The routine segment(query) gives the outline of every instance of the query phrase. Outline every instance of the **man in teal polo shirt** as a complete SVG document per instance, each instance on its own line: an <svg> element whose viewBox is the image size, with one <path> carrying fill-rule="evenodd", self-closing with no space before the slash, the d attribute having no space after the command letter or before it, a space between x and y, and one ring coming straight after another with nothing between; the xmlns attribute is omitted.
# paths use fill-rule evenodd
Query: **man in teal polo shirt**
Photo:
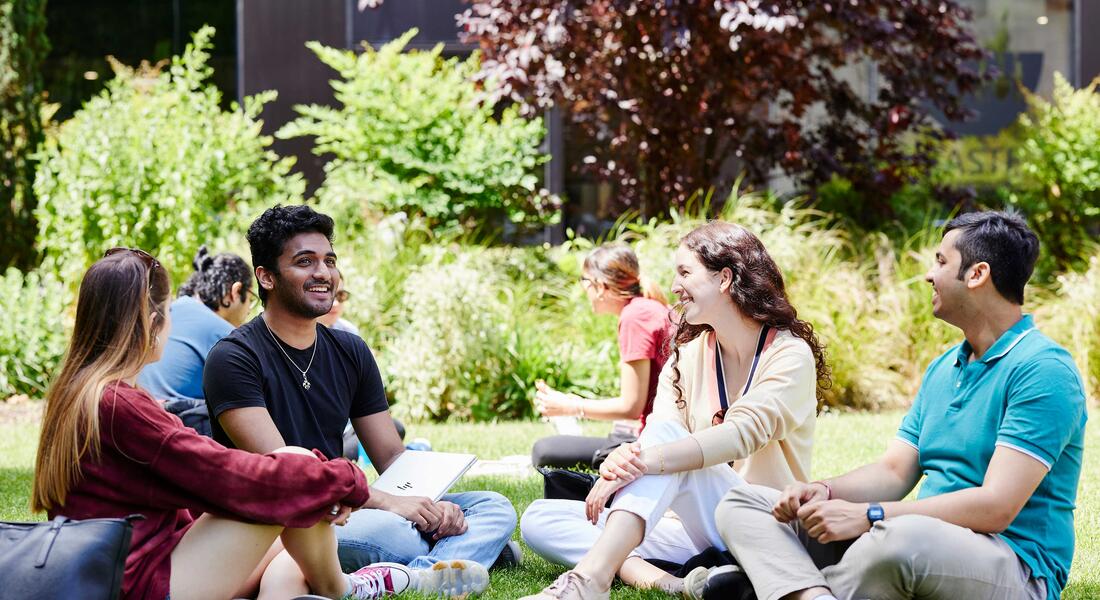
<svg viewBox="0 0 1100 600"><path fill-rule="evenodd" d="M790 486L782 492L748 484L733 489L716 510L722 536L753 583L760 600L856 598L986 599L1058 599L1067 581L1074 548L1073 512L1082 459L1086 410L1082 383L1070 354L1036 329L1031 317L1022 313L1023 293L1038 254L1038 239L1018 215L994 212L964 214L948 223L927 281L933 285L933 315L961 329L966 340L931 362L915 401L883 456L876 462L828 480ZM923 476L925 480L915 500L903 500ZM815 564L807 547L826 543ZM821 559L831 552L842 555L838 562Z"/></svg>

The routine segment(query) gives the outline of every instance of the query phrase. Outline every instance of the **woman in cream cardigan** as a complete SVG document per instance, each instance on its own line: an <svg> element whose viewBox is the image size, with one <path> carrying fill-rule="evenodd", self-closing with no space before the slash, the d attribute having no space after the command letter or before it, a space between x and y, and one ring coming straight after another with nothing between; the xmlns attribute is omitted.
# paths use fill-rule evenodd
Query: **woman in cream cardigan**
<svg viewBox="0 0 1100 600"><path fill-rule="evenodd" d="M653 412L639 441L621 446L603 463L598 480L585 502L538 499L524 513L520 528L527 545L550 561L575 566L540 593L526 599L605 599L616 572L630 585L659 588L693 597L682 581L647 563L644 558L681 562L710 546L726 549L714 523L713 511L728 489L742 480L779 488L808 478L817 405L816 389L829 384L824 352L809 323L801 320L787 298L782 275L758 238L742 226L715 221L686 234L677 250L673 293L678 294L681 316L671 357L661 372ZM665 517L669 509L677 518ZM603 507L614 496L608 511Z"/></svg>

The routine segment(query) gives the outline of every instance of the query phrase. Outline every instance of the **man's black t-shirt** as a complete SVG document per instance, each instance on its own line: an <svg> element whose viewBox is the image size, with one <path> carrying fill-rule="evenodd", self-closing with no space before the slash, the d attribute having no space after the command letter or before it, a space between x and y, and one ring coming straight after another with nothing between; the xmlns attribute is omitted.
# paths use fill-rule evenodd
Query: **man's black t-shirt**
<svg viewBox="0 0 1100 600"><path fill-rule="evenodd" d="M228 447L234 446L217 419L226 410L247 407L265 407L286 444L321 450L329 459L343 456L342 433L348 420L384 411L388 406L378 367L367 344L356 335L317 325L316 354L307 372L310 388L303 388L301 369L310 363L313 347L299 350L275 339L260 315L218 342L210 352L204 368L203 387L210 415L214 439ZM279 347L279 345L299 367L292 366Z"/></svg>

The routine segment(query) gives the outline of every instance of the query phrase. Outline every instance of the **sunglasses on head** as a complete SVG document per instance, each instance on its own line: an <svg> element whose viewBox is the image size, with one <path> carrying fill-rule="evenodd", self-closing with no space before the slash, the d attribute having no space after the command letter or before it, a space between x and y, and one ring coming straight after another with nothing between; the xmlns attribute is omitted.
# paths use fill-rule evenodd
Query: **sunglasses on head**
<svg viewBox="0 0 1100 600"><path fill-rule="evenodd" d="M109 249L104 253L104 257L106 257L125 252L128 252L133 254L140 258L151 271L161 267L160 263L155 257L141 249L124 247L115 247L110 249Z"/></svg>

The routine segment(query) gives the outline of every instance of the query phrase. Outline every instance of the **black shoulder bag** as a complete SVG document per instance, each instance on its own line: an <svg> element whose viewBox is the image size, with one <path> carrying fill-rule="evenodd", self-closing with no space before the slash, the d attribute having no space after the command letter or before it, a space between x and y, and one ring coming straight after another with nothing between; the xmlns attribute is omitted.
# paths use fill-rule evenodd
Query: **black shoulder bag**
<svg viewBox="0 0 1100 600"><path fill-rule="evenodd" d="M61 515L48 522L26 523L0 522L0 600L68 600L79 597L83 600L115 600L119 598L125 561L131 541L132 521L143 518L140 514L124 518L71 520Z"/></svg>

